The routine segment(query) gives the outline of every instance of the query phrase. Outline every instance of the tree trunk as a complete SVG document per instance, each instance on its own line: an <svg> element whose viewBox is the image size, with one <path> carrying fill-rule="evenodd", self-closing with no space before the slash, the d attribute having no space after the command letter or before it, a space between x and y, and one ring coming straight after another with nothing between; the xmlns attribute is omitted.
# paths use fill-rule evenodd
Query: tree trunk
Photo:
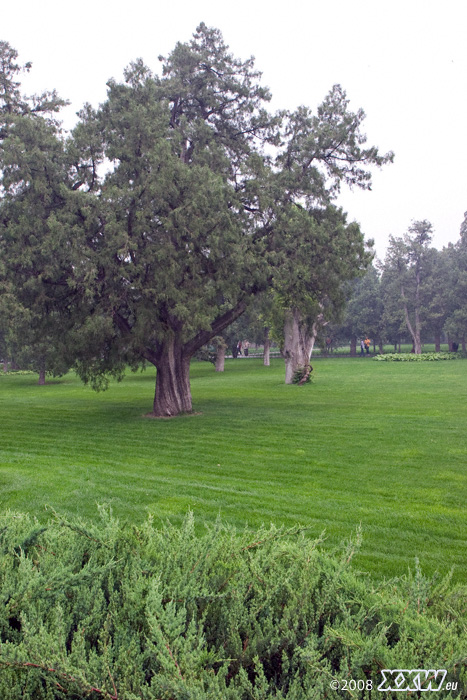
<svg viewBox="0 0 467 700"><path fill-rule="evenodd" d="M38 385L43 386L45 385L46 375L45 367L41 367L39 371L39 376Z"/></svg>
<svg viewBox="0 0 467 700"><path fill-rule="evenodd" d="M215 372L224 372L226 347L224 343L218 343L217 348L215 368Z"/></svg>
<svg viewBox="0 0 467 700"><path fill-rule="evenodd" d="M8 360L4 360L3 363L3 372L6 373L8 372Z"/></svg>
<svg viewBox="0 0 467 700"><path fill-rule="evenodd" d="M350 354L353 358L354 357L357 355L357 339L356 337L352 337L350 343Z"/></svg>
<svg viewBox="0 0 467 700"><path fill-rule="evenodd" d="M270 366L270 344L269 329L267 326L264 330L264 341L263 358L263 362L264 366Z"/></svg>
<svg viewBox="0 0 467 700"><path fill-rule="evenodd" d="M183 343L181 339L182 324L179 324L179 328L173 328L173 334L157 344L157 348L147 348L143 356L157 368L155 395L152 414L156 417L172 417L182 413L192 413L190 378L190 360L197 350L219 334L245 311L247 304L246 300L241 300L236 307L227 311L213 322L209 330L199 331L190 341Z"/></svg>
<svg viewBox="0 0 467 700"><path fill-rule="evenodd" d="M435 352L440 352L441 346L441 337L440 333L437 333L435 336Z"/></svg>
<svg viewBox="0 0 467 700"><path fill-rule="evenodd" d="M183 354L180 347L177 347L173 340L167 340L157 358L156 365L157 373L153 413L154 417L171 417L183 413L192 413L192 406L190 380L189 374L190 368L190 357Z"/></svg>
<svg viewBox="0 0 467 700"><path fill-rule="evenodd" d="M297 367L304 363L301 351L298 309L293 309L295 310L286 312L284 328L284 346L285 374L285 384L291 384Z"/></svg>
<svg viewBox="0 0 467 700"><path fill-rule="evenodd" d="M286 370L285 379L285 384L291 384L296 370L309 364L319 327L326 324L322 323L323 317L320 313L309 332L306 327L301 321L301 316L298 309L294 308L286 313L284 329L284 349L283 354L285 361L285 366Z"/></svg>
<svg viewBox="0 0 467 700"><path fill-rule="evenodd" d="M419 311L419 276L417 276L416 297L414 315L414 324L411 322L406 301L405 293L403 285L401 285L401 296L403 303L403 307L406 325L412 338L413 344L413 352L416 354L421 354L422 350L421 345L421 327Z"/></svg>
<svg viewBox="0 0 467 700"><path fill-rule="evenodd" d="M419 315L417 309L415 311L415 321L414 325L411 323L407 306L405 302L405 297L404 292L402 287L402 298L404 301L403 307L404 311L405 321L413 342L413 352L416 354L421 354L422 350L421 348L420 327Z"/></svg>

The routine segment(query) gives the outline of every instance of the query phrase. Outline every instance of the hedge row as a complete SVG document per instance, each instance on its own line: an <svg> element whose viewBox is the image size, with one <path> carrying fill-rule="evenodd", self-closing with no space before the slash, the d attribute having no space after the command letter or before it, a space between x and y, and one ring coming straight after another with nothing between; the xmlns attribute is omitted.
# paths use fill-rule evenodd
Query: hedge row
<svg viewBox="0 0 467 700"><path fill-rule="evenodd" d="M321 540L311 540L304 529L263 528L256 532L235 530L219 521L197 534L191 513L179 528L168 524L156 527L150 519L140 526L122 526L103 507L96 522L67 521L54 514L44 526L27 515L8 513L0 517L0 645L0 699L5 700L82 700L263 700L270 699L305 700L346 697L371 698L402 698L407 694L375 691L383 679L381 669L447 669L445 684L457 689L436 694L442 699L466 697L467 677L466 591L462 587L451 588L449 579L436 583L425 579L418 569L399 580L377 584L352 569L351 560L360 537L331 554L323 551ZM333 681L353 679L363 689L351 693L330 687Z"/></svg>
<svg viewBox="0 0 467 700"><path fill-rule="evenodd" d="M432 352L430 353L423 353L419 354L409 353L394 353L382 354L374 356L372 360L390 362L417 362L432 361L453 360L461 358L461 353L439 352L438 353Z"/></svg>

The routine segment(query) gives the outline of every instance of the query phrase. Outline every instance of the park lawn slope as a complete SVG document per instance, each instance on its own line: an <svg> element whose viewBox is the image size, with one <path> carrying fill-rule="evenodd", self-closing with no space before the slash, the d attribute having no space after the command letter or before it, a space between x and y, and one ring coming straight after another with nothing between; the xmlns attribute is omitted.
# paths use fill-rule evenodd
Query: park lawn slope
<svg viewBox="0 0 467 700"><path fill-rule="evenodd" d="M278 359L267 369L257 359L227 361L225 374L215 373L210 364L192 364L192 389L195 414L171 420L156 420L144 417L150 411L155 373L129 374L121 384L113 383L107 393L95 394L71 374L38 388L34 376L0 377L0 469L1 505L45 517L45 504L65 514L94 517L97 503L110 503L117 516L136 523L148 512L159 518L180 522L190 508L199 521L215 519L219 513L228 522L240 527L272 522L279 526L308 525L315 536L326 530L325 546L331 549L362 524L363 546L355 565L378 577L404 574L418 556L424 573L446 572L455 567L455 579L466 581L466 546L467 446L464 435L467 416L467 364L463 361L418 364L376 363L367 358L315 360L315 383L300 388L283 384L283 363Z"/></svg>

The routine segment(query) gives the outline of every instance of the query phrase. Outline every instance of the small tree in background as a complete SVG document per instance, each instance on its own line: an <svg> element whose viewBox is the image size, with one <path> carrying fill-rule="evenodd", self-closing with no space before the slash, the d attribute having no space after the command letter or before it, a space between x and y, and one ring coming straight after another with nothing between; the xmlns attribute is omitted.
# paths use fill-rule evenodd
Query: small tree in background
<svg viewBox="0 0 467 700"><path fill-rule="evenodd" d="M447 303L448 311L445 327L450 339L454 338L462 344L462 349L466 353L467 319L467 211L460 229L460 240L454 244L450 244L443 252L446 260L446 267L449 273L444 281L448 297Z"/></svg>
<svg viewBox="0 0 467 700"><path fill-rule="evenodd" d="M278 308L283 311L283 324L282 345L286 368L285 383L292 383L297 369L308 365L319 332L331 321L337 318L345 303L344 284L364 272L372 257L371 251L365 244L359 226L355 223L348 224L345 213L340 209L330 206L325 209L305 212L298 207L284 224L281 236L284 247L284 256L274 275L273 288L276 295Z"/></svg>
<svg viewBox="0 0 467 700"><path fill-rule="evenodd" d="M367 335L377 343L382 353L383 337L382 317L383 313L383 304L381 296L381 281L379 273L375 266L371 265L365 275L356 279L348 285L349 295L342 322L339 327L339 336L345 335L346 339L350 341L350 354L354 357L357 353L357 339Z"/></svg>
<svg viewBox="0 0 467 700"><path fill-rule="evenodd" d="M414 222L409 228L408 232L401 238L390 237L390 243L384 265L384 273L386 277L386 292L390 292L396 299L396 304L403 313L406 326L412 338L414 352L421 355L421 337L422 327L425 320L424 315L429 302L430 292L430 275L433 262L432 250L429 246L432 238L432 226L427 220Z"/></svg>

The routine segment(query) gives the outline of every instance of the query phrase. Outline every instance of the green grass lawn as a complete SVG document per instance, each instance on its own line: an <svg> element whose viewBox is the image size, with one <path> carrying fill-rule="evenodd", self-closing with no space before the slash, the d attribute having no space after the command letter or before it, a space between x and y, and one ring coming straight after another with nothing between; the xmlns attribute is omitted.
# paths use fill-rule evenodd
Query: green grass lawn
<svg viewBox="0 0 467 700"><path fill-rule="evenodd" d="M275 359L269 369L256 359L227 360L225 374L215 373L210 363L192 364L192 389L195 415L157 421L143 416L151 410L155 373L129 374L121 384L113 383L107 393L95 394L72 374L39 388L36 376L0 376L0 488L2 508L29 511L44 520L46 503L61 512L96 518L96 503L109 502L120 518L140 522L149 514L177 522L191 509L201 519L213 519L220 513L224 519L239 526L267 523L309 525L314 536L326 530L328 547L333 547L362 525L364 541L356 566L377 576L403 575L418 555L424 573L445 572L455 565L455 579L467 581L467 437L467 361L424 363L378 363L366 358L315 360L315 384L301 387L283 385L283 361Z"/></svg>

